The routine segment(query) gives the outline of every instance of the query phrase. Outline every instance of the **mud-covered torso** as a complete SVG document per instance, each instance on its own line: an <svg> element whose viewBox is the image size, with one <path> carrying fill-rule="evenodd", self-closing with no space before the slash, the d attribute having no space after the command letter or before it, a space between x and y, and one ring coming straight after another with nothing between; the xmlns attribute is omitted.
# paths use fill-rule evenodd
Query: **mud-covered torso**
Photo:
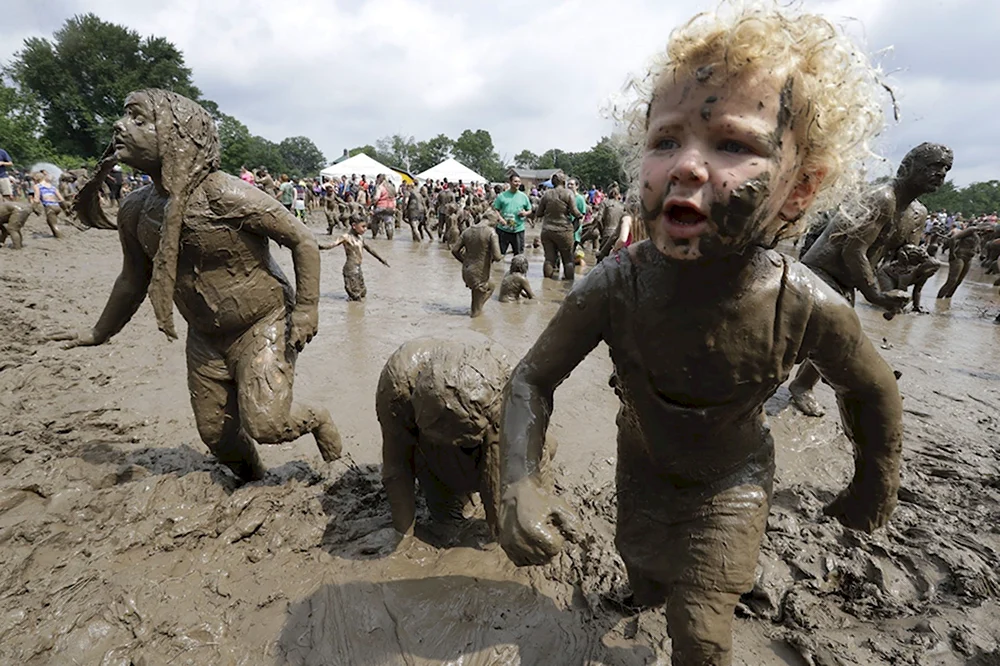
<svg viewBox="0 0 1000 666"><path fill-rule="evenodd" d="M465 250L463 261L463 277L477 281L487 281L490 276L492 260L491 241L495 232L490 226L473 226L464 230L461 235L461 240Z"/></svg>
<svg viewBox="0 0 1000 666"><path fill-rule="evenodd" d="M570 212L575 210L576 205L572 195L569 190L559 187L548 191L543 195L539 203L539 214L542 218L542 230L565 232L572 232L574 227Z"/></svg>
<svg viewBox="0 0 1000 666"><path fill-rule="evenodd" d="M972 233L957 240L952 239L948 258L955 257L966 260L972 259L976 255L979 245L979 237L977 233Z"/></svg>
<svg viewBox="0 0 1000 666"><path fill-rule="evenodd" d="M614 233L625 213L624 206L621 201L615 199L607 200L603 203L605 209L600 219L602 225L600 231L603 236L608 236Z"/></svg>
<svg viewBox="0 0 1000 666"><path fill-rule="evenodd" d="M26 217L31 213L29 208L13 202L0 202L0 226L5 226L12 222L23 222Z"/></svg>
<svg viewBox="0 0 1000 666"><path fill-rule="evenodd" d="M508 273L502 280L498 294L498 300L501 302L509 302L519 300L525 292L524 286L527 279L520 273Z"/></svg>
<svg viewBox="0 0 1000 666"><path fill-rule="evenodd" d="M227 219L213 214L203 186L196 189L189 200L181 231L174 299L179 311L191 327L205 334L227 336L240 333L260 319L287 305L293 298L293 289L269 252L269 238L241 228L246 218ZM151 261L158 250L162 225L168 199L160 195L151 185L141 189L143 199L136 226L137 238Z"/></svg>
<svg viewBox="0 0 1000 666"><path fill-rule="evenodd" d="M345 255L346 259L343 271L345 273L355 272L360 270L363 257L364 242L363 238L352 233L348 233L344 235L343 246L345 250Z"/></svg>
<svg viewBox="0 0 1000 666"><path fill-rule="evenodd" d="M769 445L762 405L788 376L798 358L809 310L801 306L798 293L787 286L788 260L773 252L758 251L753 260L755 276L744 292L734 297L704 299L701 303L684 295L689 290L680 278L678 265L655 250L649 241L636 246L634 252L622 251L609 258L613 266L607 271L609 312L604 339L609 345L616 370L621 407L618 419L620 456L647 460L650 468L688 479L715 478L739 468Z"/></svg>
<svg viewBox="0 0 1000 666"><path fill-rule="evenodd" d="M407 199L406 210L409 215L415 215L423 213L425 209L425 206L421 196L416 193L411 193Z"/></svg>
<svg viewBox="0 0 1000 666"><path fill-rule="evenodd" d="M857 211L835 215L816 241L802 257L802 263L812 268L820 269L829 275L842 285L848 287L859 288L849 269L845 256L845 251L852 235L857 234L855 227L864 216L864 212ZM869 264L873 267L877 266L885 257L906 241L902 229L906 225L900 224L906 211L895 212L896 200L890 189L883 188L872 196L873 206L877 205L883 212L875 218L864 222L867 226L878 226L880 231L865 251Z"/></svg>

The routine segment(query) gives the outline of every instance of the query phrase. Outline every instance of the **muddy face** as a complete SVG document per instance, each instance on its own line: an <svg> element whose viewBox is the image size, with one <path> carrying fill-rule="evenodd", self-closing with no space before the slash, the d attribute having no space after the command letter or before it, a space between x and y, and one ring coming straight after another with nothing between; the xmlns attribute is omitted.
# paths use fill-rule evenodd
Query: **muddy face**
<svg viewBox="0 0 1000 666"><path fill-rule="evenodd" d="M771 245L777 229L784 224L777 215L790 195L797 171L796 143L791 128L792 89L788 82L769 75L744 75L718 84L697 78L666 83L655 94L650 110L644 156L641 167L641 212L653 241L661 252L674 259L692 260L744 251L751 244Z"/></svg>
<svg viewBox="0 0 1000 666"><path fill-rule="evenodd" d="M132 93L125 101L125 115L114 124L113 143L117 160L148 173L156 172L160 163L160 158L158 146L153 103L145 93Z"/></svg>

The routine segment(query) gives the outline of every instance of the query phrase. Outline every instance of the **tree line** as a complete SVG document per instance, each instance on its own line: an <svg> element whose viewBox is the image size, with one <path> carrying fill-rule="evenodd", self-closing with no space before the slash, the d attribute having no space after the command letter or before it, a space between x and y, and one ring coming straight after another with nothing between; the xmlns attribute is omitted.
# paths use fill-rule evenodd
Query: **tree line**
<svg viewBox="0 0 1000 666"><path fill-rule="evenodd" d="M240 120L221 111L215 102L205 98L192 80L192 72L178 47L162 37L142 37L132 29L104 21L92 13L72 17L49 39L33 37L25 40L23 47L0 72L0 141L21 167L39 161L50 161L67 168L94 165L110 141L113 123L121 116L125 99L129 92L144 88L160 88L173 91L197 101L214 117L220 132L222 168L234 174L245 164L249 169L262 166L275 173L287 172L299 177L315 173L327 164L324 155L308 137L290 137L276 143L252 134Z"/></svg>
<svg viewBox="0 0 1000 666"><path fill-rule="evenodd" d="M948 181L935 192L929 195L922 196L920 200L932 213L944 210L950 213L962 213L964 217L972 217L1000 213L1000 181L992 180L990 181L973 183L963 188L956 188L952 181Z"/></svg>
<svg viewBox="0 0 1000 666"><path fill-rule="evenodd" d="M486 130L464 130L456 140L441 134L422 142L398 134L381 138L373 145L360 146L349 151L349 156L364 153L384 164L401 168L415 175L436 165L448 157L452 157L493 182L504 181L509 166L531 169L561 169L569 175L579 178L585 186L594 185L605 188L613 182L623 182L624 174L619 154L613 147L609 138L605 137L589 150L575 153L552 149L539 156L527 150L520 151L509 163L500 157L496 151L490 133Z"/></svg>
<svg viewBox="0 0 1000 666"><path fill-rule="evenodd" d="M267 168L272 174L287 173L296 178L314 175L328 163L323 153L307 136L295 136L276 142L253 134L241 120L224 112L195 86L181 50L163 37L143 37L128 27L107 22L90 13L70 17L50 39L31 37L0 72L0 142L21 167L39 161L50 161L67 168L95 165L111 138L113 124L120 116L128 92L153 87L174 91L199 102L216 119L221 143L221 168L236 174L241 166ZM607 187L613 181L622 182L624 176L619 158L606 136L589 150L575 153L552 149L538 156L524 149L509 163L499 156L488 130L469 128L453 139L443 134L422 141L396 134L348 151L352 155L363 152L386 165L417 174L452 156L491 181L503 181L508 166L536 169L559 168L581 180L585 186Z"/></svg>

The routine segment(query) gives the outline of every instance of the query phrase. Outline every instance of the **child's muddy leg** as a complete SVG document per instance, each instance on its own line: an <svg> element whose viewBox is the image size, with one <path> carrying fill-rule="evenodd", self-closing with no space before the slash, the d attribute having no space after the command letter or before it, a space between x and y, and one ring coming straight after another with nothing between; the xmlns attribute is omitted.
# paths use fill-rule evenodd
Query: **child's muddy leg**
<svg viewBox="0 0 1000 666"><path fill-rule="evenodd" d="M668 632L672 642L672 666L729 666L732 662L732 628L734 611L739 598L739 594L700 589L678 584L672 591L666 605Z"/></svg>

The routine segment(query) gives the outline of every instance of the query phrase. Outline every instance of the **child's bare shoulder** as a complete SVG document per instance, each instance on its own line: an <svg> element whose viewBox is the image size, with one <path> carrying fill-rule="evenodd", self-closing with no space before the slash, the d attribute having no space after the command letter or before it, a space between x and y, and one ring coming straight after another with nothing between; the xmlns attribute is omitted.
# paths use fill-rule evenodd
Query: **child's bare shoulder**
<svg viewBox="0 0 1000 666"><path fill-rule="evenodd" d="M860 322L852 304L806 266L791 258L784 256L787 267L784 278L785 290L794 297L785 299L789 306L801 308L808 318L807 335L816 339L822 339L830 335L837 337L861 331Z"/></svg>

